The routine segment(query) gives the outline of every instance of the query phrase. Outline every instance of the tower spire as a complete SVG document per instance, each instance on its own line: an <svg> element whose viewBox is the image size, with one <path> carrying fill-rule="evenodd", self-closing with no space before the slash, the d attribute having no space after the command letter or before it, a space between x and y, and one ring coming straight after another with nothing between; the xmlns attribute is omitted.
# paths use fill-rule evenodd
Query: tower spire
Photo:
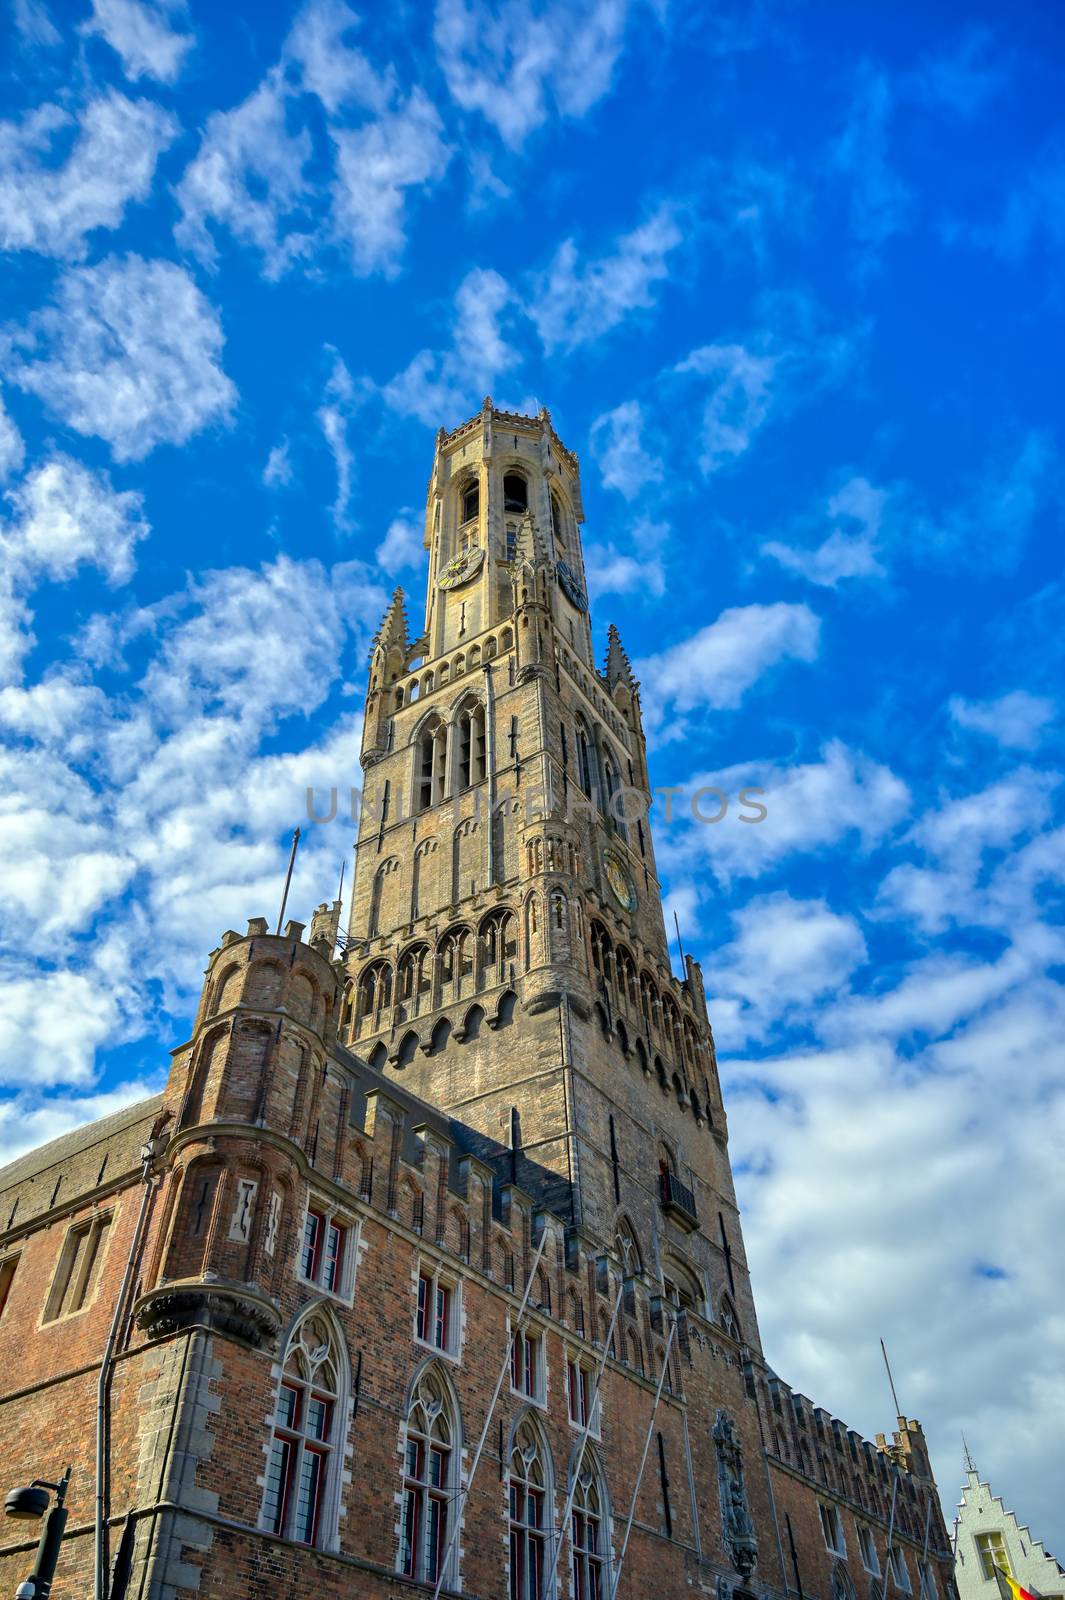
<svg viewBox="0 0 1065 1600"><path fill-rule="evenodd" d="M608 645L604 673L611 692L619 681L632 691L639 687L626 652L623 647L617 627L612 622L608 628Z"/></svg>

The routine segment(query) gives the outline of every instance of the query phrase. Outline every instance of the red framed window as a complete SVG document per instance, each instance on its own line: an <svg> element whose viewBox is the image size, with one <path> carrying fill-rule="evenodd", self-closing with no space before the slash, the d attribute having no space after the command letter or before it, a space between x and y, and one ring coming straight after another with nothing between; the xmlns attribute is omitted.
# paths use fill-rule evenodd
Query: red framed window
<svg viewBox="0 0 1065 1600"><path fill-rule="evenodd" d="M515 1336L511 1352L511 1373L512 1385L515 1390L531 1398L539 1398L540 1383L539 1378L541 1343L539 1335L520 1329Z"/></svg>
<svg viewBox="0 0 1065 1600"><path fill-rule="evenodd" d="M338 1373L330 1328L321 1318L310 1317L299 1326L290 1344L276 1401L260 1523L274 1533L308 1545L319 1544L333 1447L338 1388Z"/></svg>
<svg viewBox="0 0 1065 1600"><path fill-rule="evenodd" d="M571 1358L568 1363L568 1392L570 1421L581 1427L585 1427L589 1421L591 1400L591 1386L589 1372L577 1361Z"/></svg>
<svg viewBox="0 0 1065 1600"><path fill-rule="evenodd" d="M416 1326L417 1337L424 1342L442 1350L449 1350L451 1343L451 1321L452 1293L450 1288L441 1282L431 1273L423 1272L419 1275Z"/></svg>
<svg viewBox="0 0 1065 1600"><path fill-rule="evenodd" d="M346 1252L349 1229L347 1224L319 1209L309 1208L305 1218L300 1259L300 1272L305 1279L330 1292L342 1293Z"/></svg>
<svg viewBox="0 0 1065 1600"><path fill-rule="evenodd" d="M418 1382L408 1414L404 1464L403 1507L399 1570L406 1575L425 1582L436 1582L446 1555L449 1532L449 1508L454 1491L452 1483L452 1450L453 1428L448 1396L439 1378L430 1368Z"/></svg>
<svg viewBox="0 0 1065 1600"><path fill-rule="evenodd" d="M316 1281L324 1222L323 1214L309 1209L305 1220L301 1259L301 1269L304 1277L311 1281Z"/></svg>

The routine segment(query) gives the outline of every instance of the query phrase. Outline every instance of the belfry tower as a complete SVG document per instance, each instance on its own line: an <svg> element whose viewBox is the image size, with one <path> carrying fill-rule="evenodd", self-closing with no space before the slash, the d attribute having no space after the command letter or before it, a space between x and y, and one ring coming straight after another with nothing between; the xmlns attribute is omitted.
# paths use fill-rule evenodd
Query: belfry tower
<svg viewBox="0 0 1065 1600"><path fill-rule="evenodd" d="M716 1287L717 1312L755 1349L758 1341L727 1152L726 1127L700 969L689 957L680 981L671 968L648 814L651 799L638 684L613 626L601 670L595 665L580 533L583 517L578 460L559 440L546 409L535 417L498 412L487 398L479 415L437 438L426 508L427 589L423 631L412 638L400 590L394 596L372 645L362 754L364 781L346 962L349 980L339 1026L340 1041L484 1138L481 1154L560 1215L611 1246L629 1247L678 1304L703 1300L687 1262Z"/></svg>

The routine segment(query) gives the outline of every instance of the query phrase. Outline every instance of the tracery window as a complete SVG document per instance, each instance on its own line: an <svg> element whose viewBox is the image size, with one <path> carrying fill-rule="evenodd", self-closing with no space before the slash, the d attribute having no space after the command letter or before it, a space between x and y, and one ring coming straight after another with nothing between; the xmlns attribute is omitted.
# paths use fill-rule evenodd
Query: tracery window
<svg viewBox="0 0 1065 1600"><path fill-rule="evenodd" d="M455 1493L454 1479L457 1438L457 1424L447 1387L433 1365L423 1372L413 1392L408 1410L405 1442L402 1528L399 1571L422 1582L435 1582L440 1575L450 1535L450 1509Z"/></svg>
<svg viewBox="0 0 1065 1600"><path fill-rule="evenodd" d="M528 1421L518 1429L511 1455L509 1486L510 1600L543 1600L547 1549L548 1507L548 1473L545 1450L539 1433Z"/></svg>
<svg viewBox="0 0 1065 1600"><path fill-rule="evenodd" d="M604 1496L594 1453L586 1448L579 1468L572 1509L571 1526L571 1546L573 1566L573 1600L603 1600L606 1593L606 1550Z"/></svg>
<svg viewBox="0 0 1065 1600"><path fill-rule="evenodd" d="M321 1315L310 1315L297 1325L290 1340L276 1399L261 1516L262 1525L274 1533L310 1545L328 1546L335 1537L336 1508L332 1503L342 1412L342 1357L332 1325Z"/></svg>
<svg viewBox="0 0 1065 1600"><path fill-rule="evenodd" d="M461 708L457 721L458 739L458 787L464 790L482 781L486 774L485 708L478 702Z"/></svg>

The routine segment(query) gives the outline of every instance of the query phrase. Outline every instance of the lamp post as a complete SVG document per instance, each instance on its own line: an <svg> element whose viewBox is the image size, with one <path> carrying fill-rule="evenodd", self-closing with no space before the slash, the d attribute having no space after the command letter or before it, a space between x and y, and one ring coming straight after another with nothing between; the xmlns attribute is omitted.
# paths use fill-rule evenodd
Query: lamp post
<svg viewBox="0 0 1065 1600"><path fill-rule="evenodd" d="M17 1520L33 1521L45 1516L33 1571L18 1587L15 1593L15 1600L46 1600L51 1592L60 1547L68 1516L64 1502L72 1471L69 1465L58 1483L35 1479L29 1486L11 1490L5 1500L5 1513ZM50 1492L55 1494L55 1504L50 1506Z"/></svg>

